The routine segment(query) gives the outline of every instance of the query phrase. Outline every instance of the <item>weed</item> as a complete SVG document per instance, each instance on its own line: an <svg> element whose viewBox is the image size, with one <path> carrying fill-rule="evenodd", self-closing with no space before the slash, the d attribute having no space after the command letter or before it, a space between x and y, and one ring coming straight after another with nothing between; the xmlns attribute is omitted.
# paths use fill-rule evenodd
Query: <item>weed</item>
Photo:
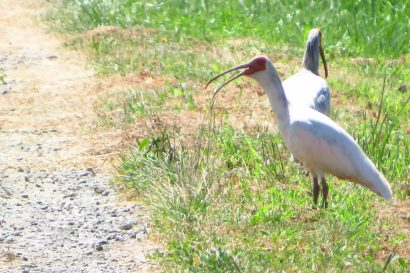
<svg viewBox="0 0 410 273"><path fill-rule="evenodd" d="M104 97L96 108L102 122L107 125L129 124L186 111L203 111L204 107L198 98L200 86L213 74L257 54L274 56L275 63L286 76L295 71L288 63L298 63L303 50L304 39L311 27L321 27L324 34L324 43L331 67L328 82L332 91L332 116L350 132L391 182L396 197L407 200L410 177L410 147L408 135L408 96L396 91L410 80L410 71L407 65L409 27L408 23L409 5L402 1L333 1L320 3L272 1L196 1L72 0L62 0L49 18L61 30L79 34L69 45L88 50L97 70L101 75L148 71L151 75L171 76L177 83L156 88L135 88L116 94L113 98ZM352 183L330 178L330 206L327 211L311 209L311 182L291 159L280 137L261 125L248 130L238 130L226 122L229 115L244 115L240 109L250 109L249 100L240 86L241 107L235 105L230 113L220 106L221 122L213 117L202 123L197 120L190 126L195 133L189 140L181 124L167 125L155 129L149 128L123 152L117 167L119 181L132 187L152 210L154 229L167 241L167 251L157 256L169 271L216 272L260 272L285 270L291 272L406 272L410 260L400 256L407 237L398 231L393 223L379 216L377 207L388 206L371 192ZM267 108L259 107L262 115L267 115ZM352 60L350 56L370 57Z"/></svg>
<svg viewBox="0 0 410 273"><path fill-rule="evenodd" d="M270 44L274 43L289 44L294 46L302 44L305 36L312 27L321 27L325 34L326 44L329 49L340 54L372 56L382 55L396 57L408 53L408 38L410 34L410 29L408 23L409 5L402 1L373 1L367 0L358 2L351 0L324 2L308 2L304 0L294 2L272 1L204 1L197 0L188 2L182 0L164 1L106 0L65 0L60 3L58 12L51 16L63 29L73 32L86 31L102 25L117 25L123 28L137 26L159 29L164 40L191 43L194 39L211 42L218 39L252 37Z"/></svg>
<svg viewBox="0 0 410 273"><path fill-rule="evenodd" d="M2 84L6 84L6 80L5 71L4 69L0 68L0 83Z"/></svg>
<svg viewBox="0 0 410 273"><path fill-rule="evenodd" d="M152 209L155 228L169 239L168 251L162 259L172 268L178 265L180 269L198 272L264 272L269 269L293 271L336 271L347 267L348 272L367 271L380 271L384 265L374 258L386 241L378 235L377 212L373 205L378 202L373 194L348 182L331 184L332 200L330 207L326 212L311 210L310 179L300 174L281 143L280 136L261 131L250 135L237 132L228 126L212 129L212 133L202 128L199 132L194 146L188 147L172 132L165 131L160 135L144 139L131 153L125 152L118 170L123 181L137 190ZM398 270L408 268L402 263L394 263L390 265Z"/></svg>

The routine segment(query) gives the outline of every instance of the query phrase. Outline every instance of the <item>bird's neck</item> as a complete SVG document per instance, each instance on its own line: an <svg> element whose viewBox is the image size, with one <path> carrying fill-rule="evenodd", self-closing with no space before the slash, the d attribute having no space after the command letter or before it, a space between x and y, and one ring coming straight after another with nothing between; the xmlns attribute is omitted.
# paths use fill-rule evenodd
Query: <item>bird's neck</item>
<svg viewBox="0 0 410 273"><path fill-rule="evenodd" d="M307 44L302 64L305 69L309 70L313 73L317 75L319 75L319 71L318 73L319 67L319 54L318 49L316 49L313 43L307 43Z"/></svg>
<svg viewBox="0 0 410 273"><path fill-rule="evenodd" d="M289 112L288 103L281 81L278 74L276 70L274 70L268 80L260 83L265 91L269 99L272 109L274 113L281 133L284 133L289 123Z"/></svg>

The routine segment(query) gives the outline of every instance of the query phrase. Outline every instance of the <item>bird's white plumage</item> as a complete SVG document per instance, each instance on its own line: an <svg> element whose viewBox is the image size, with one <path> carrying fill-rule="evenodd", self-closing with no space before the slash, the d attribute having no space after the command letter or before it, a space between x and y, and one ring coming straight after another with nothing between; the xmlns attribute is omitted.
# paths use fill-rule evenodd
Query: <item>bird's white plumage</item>
<svg viewBox="0 0 410 273"><path fill-rule="evenodd" d="M304 68L283 82L283 86L288 102L292 105L299 107L309 107L318 111L326 115L329 115L330 109L330 91L326 82L323 78L314 74L310 71Z"/></svg>
<svg viewBox="0 0 410 273"><path fill-rule="evenodd" d="M342 128L328 117L321 113L308 107L303 107L286 103L287 99L279 75L270 60L265 57L258 57L264 59L266 63L266 68L251 75L264 89L269 99L278 124L279 130L289 151L308 169L316 176L324 177L324 174L328 173L364 186L388 200L393 198L392 192L388 182L362 150L353 138ZM304 93L303 87L299 93Z"/></svg>
<svg viewBox="0 0 410 273"><path fill-rule="evenodd" d="M249 76L257 81L266 92L275 115L279 130L289 151L313 174L314 180L313 192L315 204L319 193L318 176L322 179L322 190L325 208L328 190L324 175L328 173L364 186L388 200L393 198L392 192L388 182L362 150L353 138L342 128L321 112L315 110L309 105L290 103L287 98L278 73L270 60L263 56L255 58L248 63L236 67L222 73L210 80L208 84L229 72L241 69L246 69L226 82L222 86L243 75ZM298 94L304 94L307 86L300 84Z"/></svg>
<svg viewBox="0 0 410 273"><path fill-rule="evenodd" d="M327 66L325 62L324 54L321 45L321 33L319 29L312 29L309 34L306 43L306 48L302 63L303 67L300 71L283 82L283 86L288 102L293 105L299 107L309 107L322 113L328 116L330 111L330 91L325 80L319 76L319 57L322 53L322 59L325 69L326 78L327 76Z"/></svg>
<svg viewBox="0 0 410 273"><path fill-rule="evenodd" d="M288 127L285 129L284 136L286 145L290 152L303 163L306 168L318 176L322 176L326 173L330 173L335 176L355 182L366 187L387 199L392 199L392 193L389 185L385 178L379 173L375 166L352 137L342 128L326 116L316 111L309 108L295 107L289 107L290 118Z"/></svg>

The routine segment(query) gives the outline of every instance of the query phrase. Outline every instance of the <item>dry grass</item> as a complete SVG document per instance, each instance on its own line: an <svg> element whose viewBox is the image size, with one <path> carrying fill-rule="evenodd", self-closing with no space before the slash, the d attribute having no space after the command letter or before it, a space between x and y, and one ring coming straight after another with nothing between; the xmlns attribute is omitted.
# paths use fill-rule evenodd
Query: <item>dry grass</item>
<svg viewBox="0 0 410 273"><path fill-rule="evenodd" d="M96 90L101 100L96 105L98 118L118 118L121 107L108 111L102 105L107 98L116 98L119 106L127 102L127 89L140 90L144 95L154 91L167 92L167 88L179 88L183 82L191 93L196 108L192 109L185 107L188 101L186 97L170 93L158 108L136 115L130 124L118 122L121 135L110 148L113 156L124 151L138 150L138 142L165 132L173 134L175 142L184 144L187 149L194 148L199 126L207 121L213 85L208 91L203 89L207 77L233 65L247 61L251 55L257 55L263 52L275 61L275 65L281 73L282 78L287 78L299 69L300 58L279 52L274 49L267 50L264 45L250 39L239 39L224 41L224 45L200 43L193 45L179 44L156 37L153 32L137 29L125 30L112 27L104 27L95 29L77 37L76 43L92 46L98 45L105 50L109 48L110 55L106 56L98 50L96 54L104 69L112 69L110 62L121 61L139 64L115 71L119 73L100 78ZM247 134L263 131L275 132L275 123L267 99L256 85L247 80L243 80L231 85L218 95L215 108L217 122L231 126L235 131ZM376 65L375 60L369 59L343 60L332 64L332 60L328 59L330 74L328 81L331 87L332 96L333 118L344 124L348 124L351 130L360 123L359 114L365 110L371 118L375 118L378 110L368 102L363 106L364 99L359 95L354 93L355 89L363 89L360 84L369 79L369 75L357 72ZM374 220L374 226L385 225L380 228L381 249L375 256L376 262L383 263L389 253L397 252L405 259L409 252L408 241L410 234L402 215L408 213L408 202L403 201L384 211L382 205ZM255 244L253 250L278 251L275 241L271 241L258 232L264 227L264 222L252 228L244 226L231 225L218 218L214 222L202 223L194 228L203 236L211 233L222 238L228 237L233 240L226 247L247 246L235 240L250 231ZM293 225L300 223L307 226L309 234L313 234L321 222L325 227L334 221L333 213L337 216L339 211L335 210L325 215L308 209L304 211L298 211L288 224ZM233 176L215 192L226 194L227 189L231 191L232 196L239 196L243 190L243 181ZM253 196L261 196L273 184L255 179L245 187ZM162 66L174 62L172 55L182 53L175 58L192 58L192 64L182 66L183 70L173 73L175 67ZM242 208L233 200L225 199L217 204L218 209L229 211ZM344 188L344 182L334 178L333 183L337 189L334 194ZM309 246L293 246L298 252L309 253ZM294 187L287 185L286 191L300 191L300 185L295 183ZM403 233L408 237L400 244L392 244ZM162 60L154 56L157 52L165 52ZM148 61L144 62L133 57L144 55ZM131 190L128 194L128 198L134 198L137 194ZM214 164L219 165L223 159L216 159ZM95 57L94 52L90 50L90 60ZM247 206L246 211L259 210ZM121 43L122 38L133 43ZM336 225L335 233L339 232L341 228ZM325 253L329 250L324 247L321 252ZM357 216L352 213L351 222ZM198 71L189 75L189 70ZM176 144L173 148L178 149L180 144ZM368 213L365 208L360 213ZM106 40L109 46L104 48ZM331 234L337 238L340 234ZM295 176L300 183L300 176ZM369 246L363 251L369 251ZM251 218L251 214L245 216ZM213 210L207 213L212 214Z"/></svg>

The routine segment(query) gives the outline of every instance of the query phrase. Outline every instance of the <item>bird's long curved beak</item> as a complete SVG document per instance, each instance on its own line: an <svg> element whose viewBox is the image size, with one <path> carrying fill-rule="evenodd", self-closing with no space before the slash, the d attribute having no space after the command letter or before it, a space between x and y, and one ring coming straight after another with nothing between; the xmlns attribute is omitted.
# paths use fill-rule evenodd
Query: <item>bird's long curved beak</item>
<svg viewBox="0 0 410 273"><path fill-rule="evenodd" d="M214 77L210 80L208 82L205 87L205 90L209 85L209 84L216 80L222 76L228 73L232 72L236 70L242 69L249 68L249 63L245 63L247 64L243 64L228 70ZM244 75L248 72L248 70L244 70L244 71L229 79L225 82L217 89L214 92L212 99L213 99L220 90L229 83L238 78Z"/></svg>
<svg viewBox="0 0 410 273"><path fill-rule="evenodd" d="M325 73L325 78L329 77L328 76L328 70L325 57L323 49L321 45L319 45L319 49L320 55L321 56L324 67Z"/></svg>

